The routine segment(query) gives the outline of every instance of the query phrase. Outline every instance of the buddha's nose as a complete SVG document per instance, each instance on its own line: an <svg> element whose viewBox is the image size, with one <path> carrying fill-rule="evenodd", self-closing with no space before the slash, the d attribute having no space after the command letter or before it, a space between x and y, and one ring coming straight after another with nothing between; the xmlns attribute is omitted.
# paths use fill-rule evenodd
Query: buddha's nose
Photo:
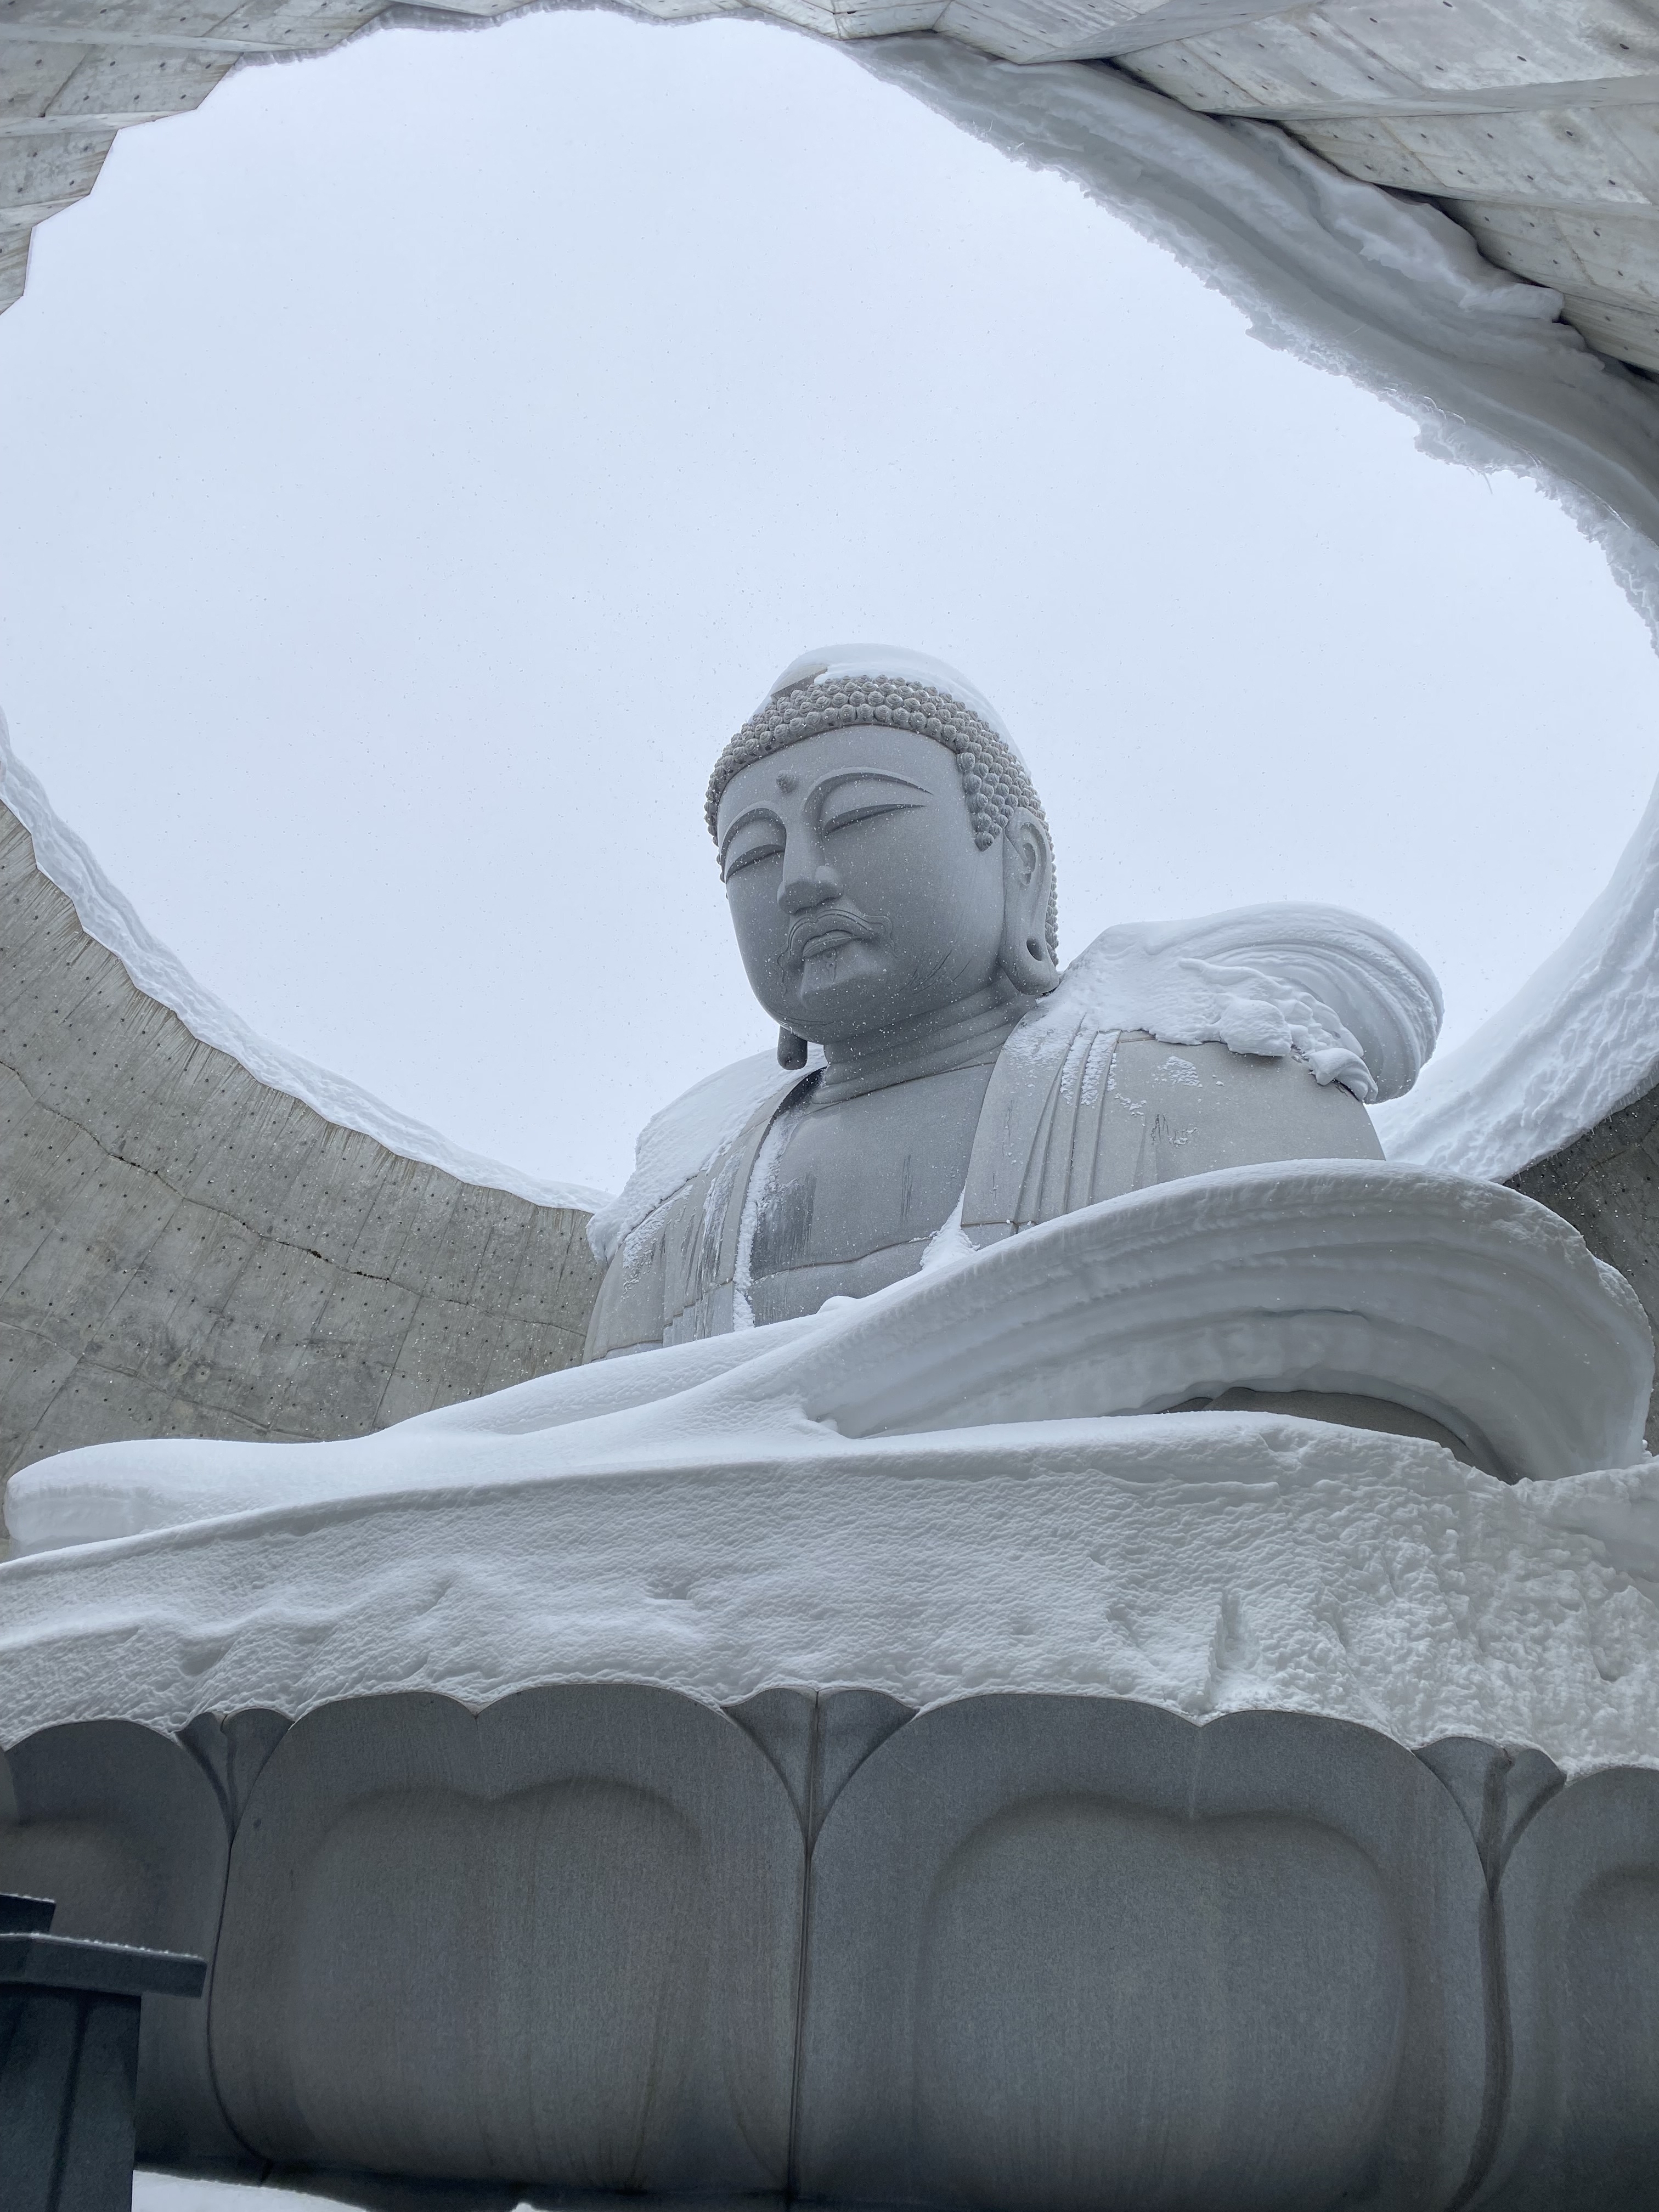
<svg viewBox="0 0 1659 2212"><path fill-rule="evenodd" d="M838 878L819 848L806 847L798 850L793 841L787 848L777 893L778 904L787 912L801 911L836 897L841 890Z"/></svg>

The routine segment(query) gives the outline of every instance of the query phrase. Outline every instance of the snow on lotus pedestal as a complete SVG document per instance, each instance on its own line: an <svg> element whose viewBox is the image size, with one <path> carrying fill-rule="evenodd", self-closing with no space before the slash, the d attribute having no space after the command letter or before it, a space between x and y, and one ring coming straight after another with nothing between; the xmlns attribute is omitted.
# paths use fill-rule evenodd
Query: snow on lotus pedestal
<svg viewBox="0 0 1659 2212"><path fill-rule="evenodd" d="M816 1317L585 1367L339 1446L112 1445L37 1465L14 1486L0 1702L15 1806L0 1826L0 1886L56 1893L61 1927L210 1956L210 2002L146 2017L139 2129L151 2160L323 2172L375 2204L447 2180L477 2205L511 2186L961 2207L1580 2205L1650 2201L1659 2130L1659 1487L1640 1448L1652 1347L1634 1297L1556 1216L1504 1188L1377 1162L1237 1168L1098 1204Z"/></svg>

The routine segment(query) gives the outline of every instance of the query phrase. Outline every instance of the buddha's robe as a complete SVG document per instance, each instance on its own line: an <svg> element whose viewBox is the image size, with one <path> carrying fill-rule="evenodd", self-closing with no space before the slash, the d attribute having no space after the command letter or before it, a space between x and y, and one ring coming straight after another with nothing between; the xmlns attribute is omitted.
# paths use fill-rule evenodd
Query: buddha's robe
<svg viewBox="0 0 1659 2212"><path fill-rule="evenodd" d="M1351 917L1307 908L1254 911L1152 932L1109 931L1006 1039L986 1078L961 1183L933 1182L932 1211L887 1241L868 1286L915 1271L938 1230L982 1247L1033 1224L1139 1188L1227 1167L1274 1160L1382 1157L1361 1097L1407 1088L1433 1042L1438 1005L1395 939ZM795 1258L768 1223L787 1212L767 1161L769 1132L805 1108L817 1074L788 1075L757 1061L732 1071L739 1107L703 1154L656 1194L626 1194L599 1253L609 1263L587 1335L588 1359L711 1335L816 1308L830 1278L823 1267ZM1147 1009L1142 1026L1109 1017L1122 1008ZM1279 936L1264 942L1266 912Z"/></svg>

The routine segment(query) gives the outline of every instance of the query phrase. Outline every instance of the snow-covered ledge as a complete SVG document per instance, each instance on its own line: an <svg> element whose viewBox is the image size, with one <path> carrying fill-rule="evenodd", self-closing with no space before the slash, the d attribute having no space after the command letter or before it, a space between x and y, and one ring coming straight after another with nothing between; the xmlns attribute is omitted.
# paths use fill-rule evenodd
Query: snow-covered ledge
<svg viewBox="0 0 1659 2212"><path fill-rule="evenodd" d="M38 1553L3 1568L0 1740L94 1717L176 1729L202 1713L273 1708L292 1717L343 1698L422 1688L480 1705L543 1681L637 1681L721 1705L774 1686L878 1690L916 1706L994 1689L1127 1696L1192 1717L1261 1707L1358 1721L1410 1746L1450 1734L1532 1743L1568 1770L1659 1763L1659 1661L1644 1591L1659 1560L1659 1472L1640 1457L1653 1348L1635 1298L1555 1215L1508 1190L1407 1167L1361 1162L1231 1170L1110 1200L812 1318L565 1372L343 1445L110 1444L43 1462L14 1480L10 1525ZM1385 1432L1267 1413L1165 1411L1241 1382L1263 1393L1336 1392ZM1412 1408L1513 1483L1407 1432Z"/></svg>

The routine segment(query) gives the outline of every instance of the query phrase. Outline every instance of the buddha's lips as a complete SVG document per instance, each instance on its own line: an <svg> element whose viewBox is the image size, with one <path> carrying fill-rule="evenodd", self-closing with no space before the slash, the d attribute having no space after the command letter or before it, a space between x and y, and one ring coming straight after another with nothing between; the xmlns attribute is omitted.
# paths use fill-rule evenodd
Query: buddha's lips
<svg viewBox="0 0 1659 2212"><path fill-rule="evenodd" d="M852 941L872 941L878 933L858 915L843 908L817 908L809 915L800 915L791 924L787 939L787 956L793 961L802 962L818 954L835 951Z"/></svg>

